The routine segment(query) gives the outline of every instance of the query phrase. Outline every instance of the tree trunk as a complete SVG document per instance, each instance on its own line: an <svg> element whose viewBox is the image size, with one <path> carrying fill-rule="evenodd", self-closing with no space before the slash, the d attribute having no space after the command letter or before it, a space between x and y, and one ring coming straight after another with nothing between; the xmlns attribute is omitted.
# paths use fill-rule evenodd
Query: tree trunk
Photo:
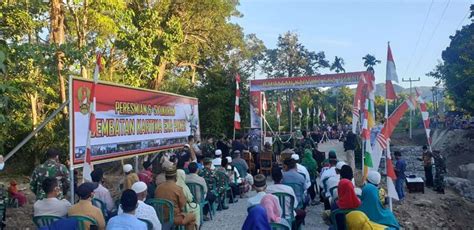
<svg viewBox="0 0 474 230"><path fill-rule="evenodd" d="M160 88L165 74L167 62L168 61L162 60L160 64L159 69L157 75L155 79L155 82L154 89L157 90Z"/></svg>
<svg viewBox="0 0 474 230"><path fill-rule="evenodd" d="M64 9L61 0L51 0L50 23L50 43L58 44L58 47L64 43L65 32L64 31ZM60 49L56 54L57 70L59 79L60 87L60 99L63 104L66 100L66 89L64 76L62 74L64 53ZM68 111L66 106L63 110L63 114L67 115Z"/></svg>

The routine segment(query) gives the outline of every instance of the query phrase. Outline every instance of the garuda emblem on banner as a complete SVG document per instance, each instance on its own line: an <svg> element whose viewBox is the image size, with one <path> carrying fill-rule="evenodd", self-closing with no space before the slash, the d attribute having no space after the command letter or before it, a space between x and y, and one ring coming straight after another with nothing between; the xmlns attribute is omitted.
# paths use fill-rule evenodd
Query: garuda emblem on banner
<svg viewBox="0 0 474 230"><path fill-rule="evenodd" d="M77 97L79 102L79 106L80 112L84 115L88 114L90 110L90 96L91 92L89 88L84 86L83 86L78 89Z"/></svg>

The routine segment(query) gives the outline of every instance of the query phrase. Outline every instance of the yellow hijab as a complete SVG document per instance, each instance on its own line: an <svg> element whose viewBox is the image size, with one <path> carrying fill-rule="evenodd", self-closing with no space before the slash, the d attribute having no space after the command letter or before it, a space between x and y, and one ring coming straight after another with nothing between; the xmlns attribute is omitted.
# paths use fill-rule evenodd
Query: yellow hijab
<svg viewBox="0 0 474 230"><path fill-rule="evenodd" d="M345 218L346 220L346 225L348 230L382 230L387 229L387 227L383 225L378 224L374 222L370 221L366 214L360 211L351 211L351 212L347 214Z"/></svg>

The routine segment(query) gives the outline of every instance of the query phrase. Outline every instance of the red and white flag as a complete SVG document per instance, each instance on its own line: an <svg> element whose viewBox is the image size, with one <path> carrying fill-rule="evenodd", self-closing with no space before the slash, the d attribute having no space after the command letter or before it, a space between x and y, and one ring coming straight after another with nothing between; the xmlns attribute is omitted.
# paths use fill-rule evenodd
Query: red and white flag
<svg viewBox="0 0 474 230"><path fill-rule="evenodd" d="M262 113L265 114L266 110L267 112L268 106L265 94L266 93L262 92Z"/></svg>
<svg viewBox="0 0 474 230"><path fill-rule="evenodd" d="M281 109L281 105L280 98L278 98L276 107L276 111L277 119L280 119L281 114L282 110Z"/></svg>
<svg viewBox="0 0 474 230"><path fill-rule="evenodd" d="M318 116L321 121L324 122L326 121L326 117L323 111L319 108L318 109Z"/></svg>
<svg viewBox="0 0 474 230"><path fill-rule="evenodd" d="M416 93L417 97L417 101L419 104L420 109L426 134L428 144L431 151L431 143L432 141L430 135L430 124L429 113L425 102L421 95L421 94L417 88L415 88Z"/></svg>
<svg viewBox="0 0 474 230"><path fill-rule="evenodd" d="M396 179L397 178L395 172L392 161L390 150L390 146L388 143L387 147L386 156L387 154L386 162L387 178L387 182L388 196L396 200L399 200L398 194L396 191L395 185L394 182Z"/></svg>
<svg viewBox="0 0 474 230"><path fill-rule="evenodd" d="M357 129L357 125L359 121L360 117L361 103L361 101L363 97L362 93L365 86L365 77L361 77L358 83L354 97L353 107L352 114L352 131L355 135Z"/></svg>
<svg viewBox="0 0 474 230"><path fill-rule="evenodd" d="M293 113L295 112L295 106L293 100L291 100L290 103L290 112Z"/></svg>
<svg viewBox="0 0 474 230"><path fill-rule="evenodd" d="M95 117L96 109L96 96L95 98L96 87L98 82L100 70L102 69L101 60L101 54L97 52L96 59L96 64L94 72L94 80L92 85L91 92L92 103L90 107L89 118L89 130L86 141L86 151L84 159L83 170L83 179L86 181L92 182L91 175L90 175L93 170L93 166L91 158L91 140L92 134L96 132L96 125L95 127L96 121Z"/></svg>
<svg viewBox="0 0 474 230"><path fill-rule="evenodd" d="M236 130L240 130L241 128L240 124L241 120L240 115L240 108L239 104L240 92L239 84L241 81L239 73L238 75L237 73L235 78L236 82L235 105L234 124L234 129Z"/></svg>
<svg viewBox="0 0 474 230"><path fill-rule="evenodd" d="M386 86L385 84L386 90L386 99L391 100L395 100L397 97L393 86L392 81L398 82L398 76L396 72L396 68L390 46L388 43L387 59L386 70Z"/></svg>

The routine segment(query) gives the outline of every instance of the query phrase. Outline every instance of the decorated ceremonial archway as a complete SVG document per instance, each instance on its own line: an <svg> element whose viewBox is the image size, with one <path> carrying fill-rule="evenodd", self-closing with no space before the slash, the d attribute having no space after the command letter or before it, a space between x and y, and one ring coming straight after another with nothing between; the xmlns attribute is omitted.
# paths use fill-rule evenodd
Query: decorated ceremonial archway
<svg viewBox="0 0 474 230"><path fill-rule="evenodd" d="M327 87L334 87L352 85L358 84L354 101L353 118L353 131L355 131L359 117L359 111L361 107L360 102L360 97L367 85L374 85L372 83L375 78L372 72L366 71L362 71L356 72L334 74L330 74L314 76L295 77L285 78L278 78L254 80L250 81L250 123L251 132L255 140L254 142L255 146L261 147L264 141L262 138L263 131L265 124L264 108L266 103L264 92L272 90L277 91L299 90L303 89ZM292 120L290 117L290 134L292 131Z"/></svg>

